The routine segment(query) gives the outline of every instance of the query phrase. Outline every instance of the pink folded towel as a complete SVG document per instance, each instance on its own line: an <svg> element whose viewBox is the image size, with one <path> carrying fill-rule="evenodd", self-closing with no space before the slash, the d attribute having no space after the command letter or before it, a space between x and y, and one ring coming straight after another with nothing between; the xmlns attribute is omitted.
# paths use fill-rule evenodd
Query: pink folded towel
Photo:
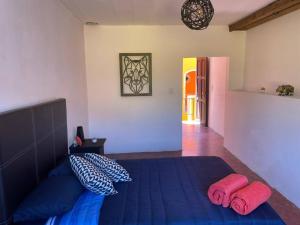
<svg viewBox="0 0 300 225"><path fill-rule="evenodd" d="M260 182L256 181L242 189L234 193L231 197L231 208L238 213L242 215L246 215L250 213L262 204L266 202L270 197L272 193L271 189L266 185Z"/></svg>
<svg viewBox="0 0 300 225"><path fill-rule="evenodd" d="M213 204L220 205L224 207L228 207L230 204L230 196L236 191L244 187L248 184L248 180L245 176L237 174L231 174L226 177L215 183L210 186L208 192L208 196L210 200Z"/></svg>

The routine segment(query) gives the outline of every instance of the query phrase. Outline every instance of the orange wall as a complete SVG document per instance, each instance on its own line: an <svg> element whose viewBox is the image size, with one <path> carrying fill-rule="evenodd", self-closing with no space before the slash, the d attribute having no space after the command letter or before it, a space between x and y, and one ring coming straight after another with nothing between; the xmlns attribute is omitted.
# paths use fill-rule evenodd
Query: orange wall
<svg viewBox="0 0 300 225"><path fill-rule="evenodd" d="M197 71L193 71L189 72L186 76L186 96L192 95L196 95L196 80L197 82L196 75L197 77L196 72Z"/></svg>

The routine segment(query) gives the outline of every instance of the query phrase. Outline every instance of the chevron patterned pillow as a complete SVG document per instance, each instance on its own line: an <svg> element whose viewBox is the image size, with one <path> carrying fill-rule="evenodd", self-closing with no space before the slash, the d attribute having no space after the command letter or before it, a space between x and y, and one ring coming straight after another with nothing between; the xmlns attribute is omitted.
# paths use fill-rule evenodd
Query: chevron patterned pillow
<svg viewBox="0 0 300 225"><path fill-rule="evenodd" d="M120 165L113 160L112 160L108 158L107 157L92 153L87 153L83 155L87 160L95 165L109 177L112 181L117 182L123 182L130 181L132 180L129 175L127 171Z"/></svg>
<svg viewBox="0 0 300 225"><path fill-rule="evenodd" d="M70 159L71 167L73 171L74 172L81 183L86 189L97 194L106 195L110 195L117 194L117 192L114 187L112 182L107 176L91 163L82 157L72 155L68 158Z"/></svg>

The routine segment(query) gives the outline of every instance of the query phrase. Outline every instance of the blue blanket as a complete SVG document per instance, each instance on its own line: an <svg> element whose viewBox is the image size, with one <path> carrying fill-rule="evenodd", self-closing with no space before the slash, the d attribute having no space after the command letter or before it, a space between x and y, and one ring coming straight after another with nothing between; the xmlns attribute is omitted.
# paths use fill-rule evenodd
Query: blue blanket
<svg viewBox="0 0 300 225"><path fill-rule="evenodd" d="M132 182L114 184L119 194L106 197L102 206L99 224L102 225L175 225L228 224L232 225L237 224L266 225L280 225L284 223L274 210L268 204L264 204L247 216L241 216L237 214L230 208L224 208L211 204L207 196L208 186L234 171L221 159L216 157L188 157L186 158L152 159L153 160L135 160L117 161L127 169L133 179Z"/></svg>
<svg viewBox="0 0 300 225"><path fill-rule="evenodd" d="M99 220L99 216L100 216L99 212L103 203L103 201L105 197L100 195L97 195L89 191L85 191L79 198L75 204L72 210L65 214L64 215L51 218L50 217L46 223L46 225L97 225Z"/></svg>

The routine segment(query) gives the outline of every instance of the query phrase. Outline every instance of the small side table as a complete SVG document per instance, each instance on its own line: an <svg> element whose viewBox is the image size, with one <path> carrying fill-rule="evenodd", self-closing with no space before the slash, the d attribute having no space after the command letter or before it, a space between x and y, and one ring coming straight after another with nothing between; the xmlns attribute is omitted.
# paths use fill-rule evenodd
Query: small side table
<svg viewBox="0 0 300 225"><path fill-rule="evenodd" d="M70 154L85 153L94 153L102 155L104 155L104 144L106 140L105 138L100 138L102 139L97 139L97 142L95 143L92 142L93 139L85 139L82 145L83 146L74 146L73 144L69 147L70 153Z"/></svg>

